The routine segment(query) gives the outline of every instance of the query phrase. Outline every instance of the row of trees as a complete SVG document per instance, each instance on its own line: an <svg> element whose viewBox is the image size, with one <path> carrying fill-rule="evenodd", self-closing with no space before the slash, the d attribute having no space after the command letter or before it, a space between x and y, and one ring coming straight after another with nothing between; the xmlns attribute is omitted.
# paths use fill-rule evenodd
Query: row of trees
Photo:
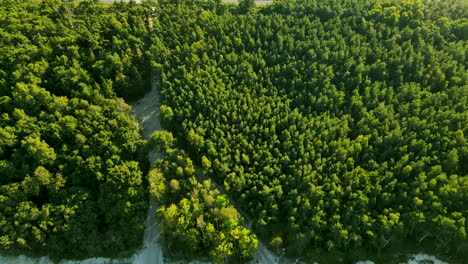
<svg viewBox="0 0 468 264"><path fill-rule="evenodd" d="M194 5L192 1L158 1L153 40L154 61L161 73L165 122L194 160L203 166L206 174L224 187L240 206L254 219L254 229L277 248L285 248L290 254L304 254L314 248L345 251L357 248L386 249L403 241L463 257L468 246L466 218L468 214L468 145L466 136L468 132L467 13L466 3L462 1L443 2L409 1L277 1L266 7L241 11L236 6Z"/></svg>
<svg viewBox="0 0 468 264"><path fill-rule="evenodd" d="M64 4L59 0L29 1L16 1L4 0L0 6L0 245L2 251L32 254L47 254L53 257L79 258L102 255L126 255L141 244L147 199L142 168L139 162L144 141L126 103L116 96L131 99L143 93L147 87L149 57L144 53L147 48L148 28L146 13L151 9L142 5L120 3L106 8L85 1Z"/></svg>

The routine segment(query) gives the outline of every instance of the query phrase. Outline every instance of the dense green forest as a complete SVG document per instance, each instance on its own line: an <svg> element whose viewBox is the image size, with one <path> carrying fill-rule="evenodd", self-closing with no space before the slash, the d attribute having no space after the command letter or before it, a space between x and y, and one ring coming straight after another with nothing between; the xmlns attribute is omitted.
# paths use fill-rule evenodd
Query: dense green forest
<svg viewBox="0 0 468 264"><path fill-rule="evenodd" d="M195 257L203 257L207 254L217 263L244 262L249 259L258 247L258 241L256 236L252 234L250 230L242 226L243 219L235 207L231 205L227 195L221 194L211 180L203 180L202 176L208 164L203 163L203 171L197 170L192 161L183 150L178 149L172 133L165 131L160 131L152 135L150 144L166 155L155 162L154 167L149 173L150 193L162 204L157 213L157 217L160 221L165 237L165 246L169 255L176 258Z"/></svg>
<svg viewBox="0 0 468 264"><path fill-rule="evenodd" d="M47 252L59 257L82 257L94 255L126 255L141 244L148 192L161 205L156 213L164 233L163 243L170 256L179 258L208 255L217 262L245 262L258 246L257 236L242 225L249 219L258 238L280 254L310 259L322 252L381 252L399 249L425 251L457 260L468 259L468 47L468 2L463 0L358 0L278 0L267 6L256 7L252 0L242 0L238 5L224 4L216 0L162 0L155 2L99 5L94 1L63 3L55 0L29 1L0 0L0 249L9 252ZM127 101L137 99L149 89L151 67L159 80L162 99L161 116L167 131L155 133L147 144L141 137ZM148 147L166 154L150 168L143 160Z"/></svg>
<svg viewBox="0 0 468 264"><path fill-rule="evenodd" d="M21 252L31 254L49 254L54 257L65 257L70 258L112 254L117 253L125 255L140 245L144 227L143 223L147 206L147 195L139 153L145 142L141 137L135 120L130 114L130 108L120 97L128 99L143 93L147 89L149 56L144 52L147 48L148 30L144 8L136 5L117 4L105 9L96 7L90 2L62 5L60 1L17 1L1 0L0 8L0 248L9 252Z"/></svg>
<svg viewBox="0 0 468 264"><path fill-rule="evenodd" d="M139 99L150 87L151 58L150 45L159 43L157 33L150 35L154 13L154 4L117 3L111 6L100 5L95 1L64 3L55 0L18 2L13 0L1 2L0 9L0 207L0 247L5 253L47 254L53 258L82 258L94 256L128 256L141 245L148 198L147 178L142 175L149 169L145 161L146 143L141 137L138 126L125 101ZM222 196L209 180L199 184L194 177L195 170L190 160L182 150L172 149L174 141L158 140L156 133L150 147L157 147L168 154L147 174L160 187L149 190L163 205L157 213L169 235L166 240L168 249L185 249L189 256L205 252L218 262L248 259L257 248L258 239L242 226L243 219L224 194ZM197 232L202 225L206 232L200 237ZM168 162L175 162L175 167L167 166ZM182 219L188 219L183 226Z"/></svg>
<svg viewBox="0 0 468 264"><path fill-rule="evenodd" d="M276 1L270 5L255 9L245 1L237 7L221 5L215 2L171 1L158 1L160 14L155 22L155 31L162 41L152 46L162 79L161 92L165 106L163 118L196 163L204 165L206 174L225 189L236 202L254 221L253 228L271 247L295 256L313 255L314 249L329 251L353 251L364 248L375 251L404 245L465 258L468 247L466 218L468 214L468 84L468 10L466 1L374 1L328 0L324 1Z"/></svg>

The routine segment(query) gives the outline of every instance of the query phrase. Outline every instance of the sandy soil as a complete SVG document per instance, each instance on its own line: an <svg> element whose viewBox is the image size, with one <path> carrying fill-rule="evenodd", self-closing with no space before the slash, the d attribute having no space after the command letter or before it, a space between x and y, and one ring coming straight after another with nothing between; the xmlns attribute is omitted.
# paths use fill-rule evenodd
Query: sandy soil
<svg viewBox="0 0 468 264"><path fill-rule="evenodd" d="M131 104L132 108L132 111L136 118L142 131L143 137L147 139L156 131L162 130L160 119L160 111L159 109L161 104L159 95L157 90L159 83L159 81L153 71L151 91L138 101ZM163 258L163 254L161 246L157 241L160 235L161 231L155 219L155 213L158 207L157 203L154 199L150 198L150 205L148 211L147 218L145 222L145 231L143 245L143 249L135 255L132 263L137 264L149 264L151 263L160 264L164 263ZM150 164L153 164L155 160L162 157L162 154L153 150L149 152L148 157Z"/></svg>

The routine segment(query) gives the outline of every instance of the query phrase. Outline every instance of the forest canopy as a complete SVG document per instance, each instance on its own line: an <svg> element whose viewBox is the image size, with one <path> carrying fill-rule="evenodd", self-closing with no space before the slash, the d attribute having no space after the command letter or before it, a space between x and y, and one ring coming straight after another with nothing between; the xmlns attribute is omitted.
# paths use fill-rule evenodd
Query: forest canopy
<svg viewBox="0 0 468 264"><path fill-rule="evenodd" d="M139 153L145 142L141 137L135 120L130 114L130 108L120 97L128 99L134 98L148 90L149 58L144 52L147 48L148 29L145 15L148 9L142 6L117 4L105 9L88 2L63 4L59 1L16 1L2 0L0 7L0 248L9 252L20 252L30 254L48 254L52 257L79 258L114 254L127 255L140 245L147 203L147 195Z"/></svg>
<svg viewBox="0 0 468 264"><path fill-rule="evenodd" d="M468 215L468 68L468 10L466 1L353 1L349 0L301 1L281 0L260 8L245 8L247 2L237 7L201 1L196 5L191 1L158 1L159 15L155 23L155 31L163 45L153 45L155 63L160 65L162 94L165 112L171 111L166 125L183 144L195 162L206 168L204 173L223 187L237 203L254 221L253 228L264 242L270 242L270 246L297 256L309 255L315 249L347 252L362 248L375 251L405 244L444 254L457 255L465 259L468 247L466 219Z"/></svg>
<svg viewBox="0 0 468 264"><path fill-rule="evenodd" d="M0 194L0 249L14 252L33 250L67 257L105 255L112 251L126 254L141 243L148 193L162 205L155 213L160 222L166 248L174 256L184 248L186 256L208 255L217 262L247 261L257 247L259 239L278 252L308 258L319 252L379 252L403 246L460 259L468 258L468 37L468 2L461 0L278 0L268 5L256 7L254 1L243 0L237 5L221 3L217 0L161 0L153 2L101 5L94 1L63 3L55 0L23 1L3 0L0 6ZM167 131L155 133L147 144L141 137L137 125L125 100L135 100L148 91L152 68L160 85L161 117ZM145 176L144 148L165 152Z"/></svg>

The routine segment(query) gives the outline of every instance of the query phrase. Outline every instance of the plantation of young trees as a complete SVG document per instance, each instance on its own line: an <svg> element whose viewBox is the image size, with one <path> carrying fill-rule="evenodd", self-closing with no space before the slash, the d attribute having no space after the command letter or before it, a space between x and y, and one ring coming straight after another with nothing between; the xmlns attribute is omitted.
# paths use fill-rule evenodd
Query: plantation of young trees
<svg viewBox="0 0 468 264"><path fill-rule="evenodd" d="M286 1L282 0L258 9L223 5L209 2L175 1L159 1L159 15L155 22L155 31L161 41L151 48L162 78L161 92L168 116L164 116L167 125L195 161L205 167L205 174L222 186L237 203L254 221L253 228L265 242L292 255L301 256L317 248L327 251L351 251L360 248L376 251L408 243L416 247L452 255L467 256L468 176L468 84L468 12L467 3L462 1L371 1L332 0L322 1Z"/></svg>
<svg viewBox="0 0 468 264"><path fill-rule="evenodd" d="M271 250L310 260L320 252L384 252L400 248L450 257L455 263L468 258L468 3L462 0L279 0L257 8L253 1L243 0L237 5L211 0L162 0L151 2L105 5L92 1L66 3L56 0L28 1L3 0L0 5L0 251L75 257L110 255L127 255L140 246L149 192L160 206L156 214L163 232L162 244L172 258L209 257L218 263L245 262L253 255L261 239ZM151 68L159 80L162 100L161 117L167 131L155 133L147 144L141 137L126 100L136 100L149 90ZM148 147L166 154L150 168L143 161Z"/></svg>

